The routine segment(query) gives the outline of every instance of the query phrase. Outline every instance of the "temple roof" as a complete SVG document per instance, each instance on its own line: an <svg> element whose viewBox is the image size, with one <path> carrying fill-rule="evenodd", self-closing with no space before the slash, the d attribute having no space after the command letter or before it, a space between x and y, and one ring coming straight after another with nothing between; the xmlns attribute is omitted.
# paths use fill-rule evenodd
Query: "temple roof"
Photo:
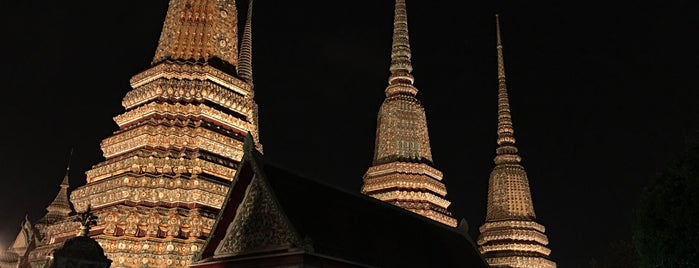
<svg viewBox="0 0 699 268"><path fill-rule="evenodd" d="M286 228L296 238L297 244L288 246L287 250L298 250L344 260L368 266L393 267L486 267L485 263L465 231L438 223L416 214L365 195L340 189L318 180L298 175L291 171L265 163L258 151L247 151L242 167L235 180L211 238L207 242L199 263L210 261L219 261L245 256L246 252L225 256L213 254L215 249L237 230L250 230L236 226L246 224L239 220L241 211L245 211L245 197L236 200L235 195L244 192L249 196L254 186L258 184L273 199L270 203L274 208L269 211L278 211L284 219L276 222L288 223L287 228L280 223L275 230ZM264 218L276 217L268 215ZM220 236L226 231L225 237Z"/></svg>
<svg viewBox="0 0 699 268"><path fill-rule="evenodd" d="M65 218L69 216L72 211L72 206L69 200L68 194L69 182L69 165L66 171L66 173L60 185L60 189L56 196L50 205L46 207L47 213L37 222L43 224L49 224Z"/></svg>

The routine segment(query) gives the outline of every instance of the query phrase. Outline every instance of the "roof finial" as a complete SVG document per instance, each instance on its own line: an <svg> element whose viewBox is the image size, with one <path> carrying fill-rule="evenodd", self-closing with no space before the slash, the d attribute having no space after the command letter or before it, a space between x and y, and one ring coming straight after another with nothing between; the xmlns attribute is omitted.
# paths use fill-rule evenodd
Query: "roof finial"
<svg viewBox="0 0 699 268"><path fill-rule="evenodd" d="M495 164L518 163L521 161L521 157L517 155L518 150L515 146L514 130L513 127L506 81L501 35L499 20L499 17L496 13L496 36L497 42L496 46L497 52L498 76L498 122L497 135L498 133L497 144L500 146L496 149L496 153Z"/></svg>
<svg viewBox="0 0 699 268"><path fill-rule="evenodd" d="M407 17L407 12L405 0L396 0L395 4L394 25L392 43L391 61L390 70L391 74L389 78L389 86L386 90L387 95L391 95L395 93L405 93L413 95L417 94L417 89L413 85L414 79L411 73L413 69L411 62L411 53L409 41L409 37Z"/></svg>
<svg viewBox="0 0 699 268"><path fill-rule="evenodd" d="M246 21L244 26L244 30L239 54L239 59L238 74L241 78L247 82L252 85L253 81L252 70L252 25L251 27L252 20L252 16L253 0L249 0Z"/></svg>

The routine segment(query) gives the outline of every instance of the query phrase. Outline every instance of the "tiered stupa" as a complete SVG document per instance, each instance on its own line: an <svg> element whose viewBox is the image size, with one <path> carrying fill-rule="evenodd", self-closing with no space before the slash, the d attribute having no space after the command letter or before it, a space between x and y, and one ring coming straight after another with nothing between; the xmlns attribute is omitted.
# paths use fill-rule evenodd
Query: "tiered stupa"
<svg viewBox="0 0 699 268"><path fill-rule="evenodd" d="M70 200L77 211L85 211L90 204L98 220L97 225L90 229L89 235L101 245L114 266L145 267L186 267L200 250L213 225L242 156L243 139L248 132L252 133L256 145L260 150L257 105L253 99L251 56L251 17L249 13L239 48L238 15L235 0L171 0L154 58L149 68L130 79L131 89L122 100L125 112L113 118L119 128L113 135L103 140L101 146L105 159L86 172L87 184L74 190ZM45 245L32 252L33 264L42 264L56 247L78 233L79 225L71 218L46 226L43 239Z"/></svg>
<svg viewBox="0 0 699 268"><path fill-rule="evenodd" d="M490 175L488 197L486 221L480 228L480 235L477 242L479 249L491 267L524 268L551 268L556 267L555 263L549 259L550 250L547 246L548 242L544 226L537 223L528 180L524 167L520 164L521 160L515 143L514 132L507 89L501 39L499 21L496 15L498 74L498 119L496 156L494 160L495 166Z"/></svg>
<svg viewBox="0 0 699 268"><path fill-rule="evenodd" d="M445 197L447 193L445 185L441 182L443 173L435 168L432 159L425 112L416 95L418 90L414 85L414 78L411 74L412 70L406 7L405 0L396 0L395 9L389 84L385 90L386 98L382 104L378 115L374 157L372 165L365 174L363 180L362 193L403 208L455 228L457 223L446 208L451 204Z"/></svg>

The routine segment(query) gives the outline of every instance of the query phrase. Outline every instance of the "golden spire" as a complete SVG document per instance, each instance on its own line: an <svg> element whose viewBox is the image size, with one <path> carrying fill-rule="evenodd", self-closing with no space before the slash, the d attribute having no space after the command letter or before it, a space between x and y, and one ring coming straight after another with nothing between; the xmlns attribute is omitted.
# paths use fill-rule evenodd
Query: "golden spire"
<svg viewBox="0 0 699 268"><path fill-rule="evenodd" d="M453 227L457 225L447 208L451 203L445 199L447 189L441 181L442 173L433 166L425 112L419 101L415 97L418 90L413 86L412 67L410 60L410 53L405 0L396 0L389 84L386 89L386 98L382 104L378 115L377 124L375 150L373 165L368 169L363 178L362 193Z"/></svg>
<svg viewBox="0 0 699 268"><path fill-rule="evenodd" d="M251 27L252 20L252 16L253 0L249 0L246 20L244 28L243 36L241 42L240 53L239 58L238 73L239 77L252 85L253 80L252 69L252 25Z"/></svg>
<svg viewBox="0 0 699 268"><path fill-rule="evenodd" d="M520 163L521 159L515 146L514 132L507 90L499 20L496 14L496 28L498 72L498 119L496 156L494 160L495 166L490 175L486 221L480 228L480 235L478 241L479 249L489 264L493 267L557 267L549 258L550 250L547 246L548 242L544 226L537 224L527 176L525 169Z"/></svg>
<svg viewBox="0 0 699 268"><path fill-rule="evenodd" d="M237 25L237 12L234 0L201 0L197 1L183 0L171 0L169 6L153 62L153 64L166 60L173 60L203 62L208 62L215 58L233 66L237 65L238 48Z"/></svg>
<svg viewBox="0 0 699 268"><path fill-rule="evenodd" d="M386 96L400 93L412 95L416 95L418 90L413 85L414 79L411 73L413 69L411 61L411 52L410 48L406 5L405 0L396 0L395 7L394 16L391 59L389 85L386 89Z"/></svg>
<svg viewBox="0 0 699 268"><path fill-rule="evenodd" d="M496 29L497 43L496 47L497 51L498 77L498 126L497 131L498 137L497 141L498 147L496 151L495 165L506 164L516 164L520 162L522 158L517 154L518 150L515 146L514 130L513 127L510 107L506 83L504 61L500 31L499 18L496 14Z"/></svg>

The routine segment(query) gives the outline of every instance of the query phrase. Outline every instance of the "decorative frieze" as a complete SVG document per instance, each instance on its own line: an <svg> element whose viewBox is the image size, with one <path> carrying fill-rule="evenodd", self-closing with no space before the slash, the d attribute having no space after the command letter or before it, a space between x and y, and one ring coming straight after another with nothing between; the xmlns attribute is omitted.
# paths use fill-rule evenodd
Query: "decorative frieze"
<svg viewBox="0 0 699 268"><path fill-rule="evenodd" d="M176 174L180 173L197 174L203 173L229 180L231 180L235 174L236 170L219 164L198 159L172 158L162 158L133 156L128 158L118 160L113 162L107 161L95 166L90 170L86 172L87 180L88 183L96 182L102 179L128 172L139 173L164 174Z"/></svg>
<svg viewBox="0 0 699 268"><path fill-rule="evenodd" d="M391 201L398 200L403 201L424 202L428 202L433 204L439 207L445 208L449 206L451 202L441 197L436 195L429 192L417 191L393 190L393 191L381 193L372 193L372 197L385 201Z"/></svg>
<svg viewBox="0 0 699 268"><path fill-rule="evenodd" d="M151 101L160 100L169 100L175 102L203 102L208 101L216 104L248 117L252 117L253 106L252 101L248 96L242 95L209 80L168 79L163 78L158 79L129 91L122 101L122 105L127 109L131 109L135 107Z"/></svg>
<svg viewBox="0 0 699 268"><path fill-rule="evenodd" d="M387 189L426 189L440 195L446 195L446 188L444 184L429 177L423 175L405 174L392 174L379 177L365 179L363 190L367 192L372 192Z"/></svg>
<svg viewBox="0 0 699 268"><path fill-rule="evenodd" d="M535 267L538 268L553 268L557 267L555 262L550 260L538 257L522 256L504 256L502 257L497 257L485 258L488 264L492 267L502 267L525 268Z"/></svg>
<svg viewBox="0 0 699 268"><path fill-rule="evenodd" d="M144 71L132 77L130 83L132 88L136 88L161 78L187 80L210 80L241 95L252 98L254 95L251 85L215 68L208 65L186 63L184 62L163 62Z"/></svg>
<svg viewBox="0 0 699 268"><path fill-rule="evenodd" d="M249 131L253 133L257 133L256 125L250 122L243 120L228 113L223 112L204 104L186 104L174 103L176 104L152 102L128 111L115 117L114 120L121 128L147 118L155 116L171 118L185 118L191 120L197 120L201 119L219 125L223 126L228 129L240 132L245 132Z"/></svg>
<svg viewBox="0 0 699 268"><path fill-rule="evenodd" d="M181 206L189 207L206 206L219 209L227 192L228 185L194 177L190 178L179 176L172 177L166 176L154 177L142 174L124 174L93 183L77 189L70 196L76 210L85 209L89 203L97 209L112 204L146 204L176 207Z"/></svg>
<svg viewBox="0 0 699 268"><path fill-rule="evenodd" d="M167 149L174 148L179 150L186 149L194 150L199 149L214 153L223 157L239 161L242 157L242 141L221 134L201 127L176 127L143 125L136 128L121 132L103 141L101 146L105 157L111 157L144 147L153 148L162 148Z"/></svg>
<svg viewBox="0 0 699 268"><path fill-rule="evenodd" d="M441 181L443 174L442 172L426 164L422 163L415 163L394 161L389 163L373 165L366 171L366 176L376 177L374 176L381 176L394 173L411 174L426 175L436 180Z"/></svg>

